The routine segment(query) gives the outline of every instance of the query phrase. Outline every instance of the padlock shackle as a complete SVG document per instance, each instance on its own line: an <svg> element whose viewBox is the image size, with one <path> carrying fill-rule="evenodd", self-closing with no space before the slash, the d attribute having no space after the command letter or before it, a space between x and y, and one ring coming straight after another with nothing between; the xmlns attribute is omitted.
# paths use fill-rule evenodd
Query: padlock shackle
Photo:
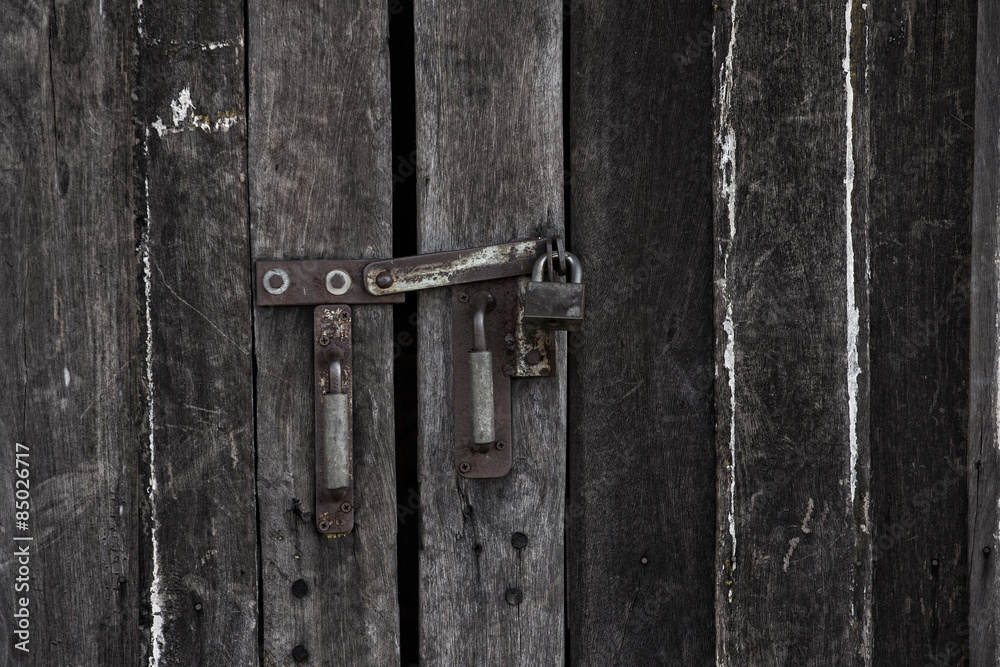
<svg viewBox="0 0 1000 667"><path fill-rule="evenodd" d="M569 266L569 282L576 283L582 283L582 274L583 276L582 264L573 253L566 252L565 256ZM547 258L544 252L536 261L533 267L532 274L532 281L538 282L542 282L542 274L545 262ZM558 259L558 252L551 252L552 259Z"/></svg>

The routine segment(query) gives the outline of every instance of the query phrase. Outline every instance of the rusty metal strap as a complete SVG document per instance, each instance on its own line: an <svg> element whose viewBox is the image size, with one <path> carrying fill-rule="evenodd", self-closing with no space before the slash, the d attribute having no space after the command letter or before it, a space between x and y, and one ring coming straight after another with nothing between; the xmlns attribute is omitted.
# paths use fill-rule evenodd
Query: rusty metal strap
<svg viewBox="0 0 1000 667"><path fill-rule="evenodd" d="M372 262L364 268L364 286L371 295L380 296L445 286L490 280L529 274L537 257L544 253L548 239L536 238L484 247L420 255Z"/></svg>

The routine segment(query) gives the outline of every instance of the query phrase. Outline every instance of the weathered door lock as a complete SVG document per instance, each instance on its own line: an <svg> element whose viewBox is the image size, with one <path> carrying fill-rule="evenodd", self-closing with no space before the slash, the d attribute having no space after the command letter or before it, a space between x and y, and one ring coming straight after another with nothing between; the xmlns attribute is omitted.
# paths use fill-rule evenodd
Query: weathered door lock
<svg viewBox="0 0 1000 667"><path fill-rule="evenodd" d="M561 239L537 238L478 248L375 261L361 260L323 260L257 261L256 266L256 301L258 306L315 305L314 316L314 380L316 475L316 526L321 533L346 534L352 529L354 512L352 416L353 377L351 355L352 304L400 303L406 292L452 285L455 464L459 474L471 478L502 477L511 469L510 377L544 377L554 373L554 343L550 332L556 329L577 330L582 326L583 304L582 265L576 257L564 251ZM552 281L556 272L568 275L566 284ZM541 281L546 269L549 281Z"/></svg>

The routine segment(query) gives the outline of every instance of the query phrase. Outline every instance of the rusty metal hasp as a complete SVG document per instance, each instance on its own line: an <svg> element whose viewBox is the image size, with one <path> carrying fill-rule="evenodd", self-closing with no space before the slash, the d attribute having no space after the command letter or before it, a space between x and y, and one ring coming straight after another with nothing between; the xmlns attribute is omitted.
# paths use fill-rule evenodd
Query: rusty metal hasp
<svg viewBox="0 0 1000 667"><path fill-rule="evenodd" d="M256 301L259 306L314 305L314 393L316 421L316 520L320 532L344 534L353 527L354 494L353 477L351 338L352 304L402 303L406 292L452 286L452 335L455 468L467 478L502 477L512 466L510 378L550 376L555 370L555 350L551 330L577 330L582 326L583 304L582 266L577 258L564 250L562 239L535 238L484 247L382 260L258 260L255 270ZM569 276L566 283L555 282L556 273Z"/></svg>
<svg viewBox="0 0 1000 667"><path fill-rule="evenodd" d="M352 308L346 304L400 303L405 295L373 296L362 287L362 271L370 260L269 260L257 262L255 268L256 304L260 306L314 305L313 343L314 381L315 520L317 529L324 534L341 535L349 533L354 526L353 423Z"/></svg>

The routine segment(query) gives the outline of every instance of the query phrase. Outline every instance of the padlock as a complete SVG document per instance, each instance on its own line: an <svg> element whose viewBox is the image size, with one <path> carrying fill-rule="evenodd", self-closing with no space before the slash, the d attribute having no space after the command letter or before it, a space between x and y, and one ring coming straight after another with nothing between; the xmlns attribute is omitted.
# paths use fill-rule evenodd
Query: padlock
<svg viewBox="0 0 1000 667"><path fill-rule="evenodd" d="M568 282L542 282L542 271L547 258L544 254L535 262L532 274L532 281L527 284L524 308L524 324L529 327L556 330L578 331L582 329L584 308L584 286L582 282L582 263L572 254L567 252L565 256L569 266ZM553 258L557 257L557 253L552 253Z"/></svg>

